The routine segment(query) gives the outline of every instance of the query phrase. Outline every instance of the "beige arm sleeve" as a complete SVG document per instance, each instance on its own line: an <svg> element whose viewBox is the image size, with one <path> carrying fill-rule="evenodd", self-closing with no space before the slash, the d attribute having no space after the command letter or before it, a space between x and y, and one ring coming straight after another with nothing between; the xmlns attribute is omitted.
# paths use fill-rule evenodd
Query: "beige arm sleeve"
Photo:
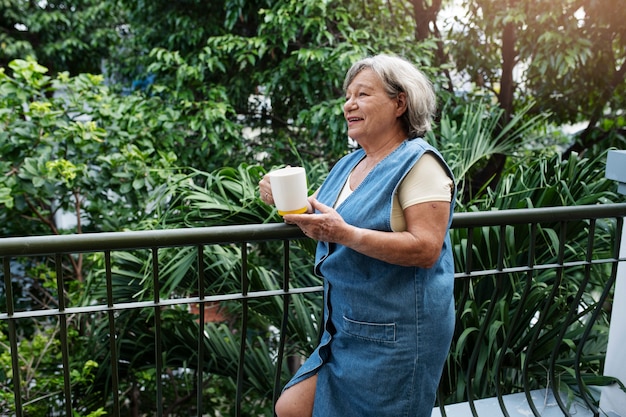
<svg viewBox="0 0 626 417"><path fill-rule="evenodd" d="M453 182L437 157L428 152L422 156L410 171L399 186L397 194L394 197L394 201L392 209L391 222L392 230L397 231L402 231L406 230L406 224L403 213L404 209L412 205L432 201L443 201L450 202L453 195Z"/></svg>

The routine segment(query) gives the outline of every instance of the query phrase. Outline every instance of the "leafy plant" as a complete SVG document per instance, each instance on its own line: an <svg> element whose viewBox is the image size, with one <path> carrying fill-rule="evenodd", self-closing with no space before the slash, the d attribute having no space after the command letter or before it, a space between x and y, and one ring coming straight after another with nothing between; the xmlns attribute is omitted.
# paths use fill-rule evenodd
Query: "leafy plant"
<svg viewBox="0 0 626 417"><path fill-rule="evenodd" d="M243 387L246 407L255 407L255 413L269 412L272 408L277 342L272 330L280 328L284 305L280 298L271 298L262 301L224 302L219 306L228 316L222 325L207 323L205 329L203 368L198 368L197 343L199 331L196 315L184 306L163 311L160 315L164 356L163 366L179 391L165 393L167 404L178 404L171 411L179 413L195 401L196 388L226 394L237 385L237 364L242 342L247 344L246 375ZM134 302L153 299L156 290L162 298L194 296L200 294L236 294L242 292L241 271L241 250L247 250L247 291L261 291L281 288L281 242L270 242L262 244L250 243L243 247L232 245L205 246L201 252L195 247L158 250L157 266L160 278L158 289L153 286L154 265L149 251L112 253L112 292L116 302ZM153 220L149 217L143 224L148 227L169 228L185 224L191 227L281 221L274 208L263 204L258 196L258 181L266 171L262 167L243 164L236 168L224 168L211 173L196 171L185 180L171 184L160 194L168 201L157 204L157 217ZM115 320L118 333L120 363L128 363L120 371L124 392L133 393L139 385L147 395L154 384L144 378L155 378L153 354L154 337L153 330L154 312L150 310L121 310ZM319 331L314 317L319 317L321 306L317 295L291 296L285 362L281 364L283 382L290 376L287 357L304 355L314 347ZM319 279L312 274L312 241L291 243L291 279L294 286L320 285ZM99 363L110 363L109 318L103 317L88 322L89 344ZM82 302L87 305L97 300L106 300L103 257L93 255L94 264ZM108 392L112 367L102 366L94 384L94 393ZM321 181L321 167L310 166L308 170L312 189ZM200 374L205 384L200 388L178 379L187 376L195 381ZM209 401L208 406L225 413L230 410L225 403ZM150 407L150 395L140 397L142 407ZM247 321L247 332L241 328L243 315ZM198 256L202 257L201 276L198 270ZM199 284L198 276L205 280ZM187 393L183 396L183 385Z"/></svg>
<svg viewBox="0 0 626 417"><path fill-rule="evenodd" d="M46 416L52 413L60 411L64 404L63 398L64 378L62 374L58 372L58 366L62 354L59 336L60 327L58 322L38 323L28 323L32 319L22 319L19 323L19 328L34 329L32 333L20 332L18 336L18 357L20 365L18 369L21 385L20 394L22 398L23 412L30 416ZM82 393L91 390L99 364L91 359L83 359L83 354L78 350L71 349L70 356L72 369L69 374L71 391L75 397L80 397ZM2 373L0 380L0 386L5 386L0 397L0 408L4 413L14 409L13 387L11 387L13 376L10 372L12 368L10 349L7 338L6 322L2 322L0 336L0 369ZM80 345L81 339L75 330L75 324L69 322L68 327L69 345ZM81 401L75 410L78 413L89 407L88 401ZM95 410L88 415L94 416L103 415Z"/></svg>
<svg viewBox="0 0 626 417"><path fill-rule="evenodd" d="M533 105L528 105L508 121L505 126L500 125L505 111L484 101L472 102L468 104L455 105L450 99L441 111L441 118L435 130L428 132L426 138L441 152L458 182L459 203L464 204L482 193L481 187L485 187L494 178L476 180L476 174L489 162L489 158L497 154L521 157L532 149L532 145L536 142L538 133L545 123L546 115L528 116Z"/></svg>
<svg viewBox="0 0 626 417"><path fill-rule="evenodd" d="M588 270L581 266L522 272L497 273L501 269L525 265L555 265L577 259L593 244L595 256L611 258L614 247L615 223L600 220L596 223L546 224L535 229L527 225L512 225L505 228L486 227L469 231L462 229L452 231L457 271L494 271L482 278L460 279L456 289L458 319L457 330L443 380L445 401L458 402L473 398L494 397L498 392L509 393L524 389L526 383L532 389L550 386L549 369L556 371L558 389L573 395L571 387L576 386L573 368L581 366L583 380L593 384L602 384L602 356L606 349L609 315L592 295L601 293L610 275L609 266L596 265ZM471 210L487 210L609 203L618 200L613 182L605 179L602 167L605 155L600 154L590 159L573 156L563 162L557 154L551 158L525 159L507 173L494 191L489 191L483 201L476 201ZM595 309L602 310L589 337L585 341L580 364L574 361L591 313ZM562 345L555 344L562 339Z"/></svg>

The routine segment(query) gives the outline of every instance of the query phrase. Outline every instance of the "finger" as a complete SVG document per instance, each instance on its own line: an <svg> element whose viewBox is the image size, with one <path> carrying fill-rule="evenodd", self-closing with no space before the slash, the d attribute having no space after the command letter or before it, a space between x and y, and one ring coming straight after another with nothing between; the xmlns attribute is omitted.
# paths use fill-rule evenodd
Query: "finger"
<svg viewBox="0 0 626 417"><path fill-rule="evenodd" d="M271 190L271 186L269 178L269 175L265 174L262 178L258 183L259 187L259 194L262 200L268 204L270 204L273 202L273 198Z"/></svg>
<svg viewBox="0 0 626 417"><path fill-rule="evenodd" d="M261 186L261 185L268 186L270 185L270 178L268 174L265 174L260 180L258 184Z"/></svg>
<svg viewBox="0 0 626 417"><path fill-rule="evenodd" d="M298 222L296 221L300 215L292 214L287 214L283 216L283 221L284 219L285 223L292 224L298 224Z"/></svg>
<svg viewBox="0 0 626 417"><path fill-rule="evenodd" d="M273 196L269 187L260 186L259 189L259 193L261 200L262 200L270 205L273 201Z"/></svg>
<svg viewBox="0 0 626 417"><path fill-rule="evenodd" d="M313 198L310 200L313 209L316 209L322 213L327 213L333 210L332 208L320 202L317 199Z"/></svg>

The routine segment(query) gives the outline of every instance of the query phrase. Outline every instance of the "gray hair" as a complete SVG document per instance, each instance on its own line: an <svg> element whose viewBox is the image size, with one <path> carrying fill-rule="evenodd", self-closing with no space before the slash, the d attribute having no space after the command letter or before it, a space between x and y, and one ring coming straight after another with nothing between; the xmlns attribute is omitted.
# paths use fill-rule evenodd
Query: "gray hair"
<svg viewBox="0 0 626 417"><path fill-rule="evenodd" d="M417 68L402 57L381 54L365 58L355 63L347 72L343 85L344 92L357 75L364 69L371 69L379 76L389 97L394 99L401 92L406 93L407 109L400 118L410 139L422 136L431 129L431 123L436 111L436 96L431 81Z"/></svg>

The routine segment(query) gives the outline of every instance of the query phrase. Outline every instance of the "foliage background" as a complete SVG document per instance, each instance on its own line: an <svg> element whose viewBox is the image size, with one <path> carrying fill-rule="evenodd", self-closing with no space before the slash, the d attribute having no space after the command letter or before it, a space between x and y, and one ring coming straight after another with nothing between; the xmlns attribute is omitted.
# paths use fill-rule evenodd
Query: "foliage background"
<svg viewBox="0 0 626 417"><path fill-rule="evenodd" d="M364 2L304 0L135 1L55 0L43 2L4 0L0 10L0 236L12 236L189 227L279 221L276 213L256 198L256 181L272 167L288 164L306 166L312 190L320 184L332 163L351 149L341 111L343 74L352 62L366 55L382 52L401 54L421 67L434 82L441 103L435 129L427 138L443 152L455 173L459 187L458 211L605 203L617 201L613 184L603 178L606 150L624 146L626 11L617 0L521 0L511 1L489 0L368 0ZM72 384L85 400L79 413L98 415L109 375L96 364L106 362L105 331L96 320L74 324L76 370ZM144 343L146 316L126 316L124 334L141 336L125 339L129 407L153 408L148 396L133 396L154 381ZM254 308L259 356L248 389L251 409L271 410L271 396L263 376L272 365L264 353L273 342L268 330L282 311L279 305L261 305ZM55 268L49 258L15 264L12 278L30 309L55 304ZM65 259L70 278L64 296L83 305L101 297L102 258L78 256ZM232 396L232 367L214 365L232 362L236 344L206 346L215 355L205 371L213 409L229 414L228 394ZM140 253L116 257L116 296L137 300L151 296L145 280L152 266ZM195 318L186 311L174 309L163 318L173 355L169 364L174 369L187 366ZM192 254L165 251L159 261L168 272L162 296L190 294L195 289ZM33 321L22 325L20 349L42 357L55 350L55 323ZM239 254L236 248L208 253L204 263L211 288L224 288L231 283ZM252 248L253 284L265 288L278 285L275 246ZM34 362L27 369L44 373L24 396L32 402L31 415L45 414L44 398L62 382L47 370L54 363ZM306 354L316 336L315 323L307 319L292 322L291 354ZM297 255L293 267L301 283L316 282L310 271L311 243L294 246ZM194 388L182 375L177 376L179 391L166 393L176 406L167 412L184 414ZM489 297L478 295L467 308L465 328L483 319ZM299 317L319 316L319 300L304 298L294 305ZM221 340L232 336L232 323L206 329ZM471 333L456 350L458 361L476 341ZM464 394L450 389L448 401L461 401ZM237 318L237 305L227 306ZM484 396L494 387L486 382ZM583 239L584 231L568 238Z"/></svg>

